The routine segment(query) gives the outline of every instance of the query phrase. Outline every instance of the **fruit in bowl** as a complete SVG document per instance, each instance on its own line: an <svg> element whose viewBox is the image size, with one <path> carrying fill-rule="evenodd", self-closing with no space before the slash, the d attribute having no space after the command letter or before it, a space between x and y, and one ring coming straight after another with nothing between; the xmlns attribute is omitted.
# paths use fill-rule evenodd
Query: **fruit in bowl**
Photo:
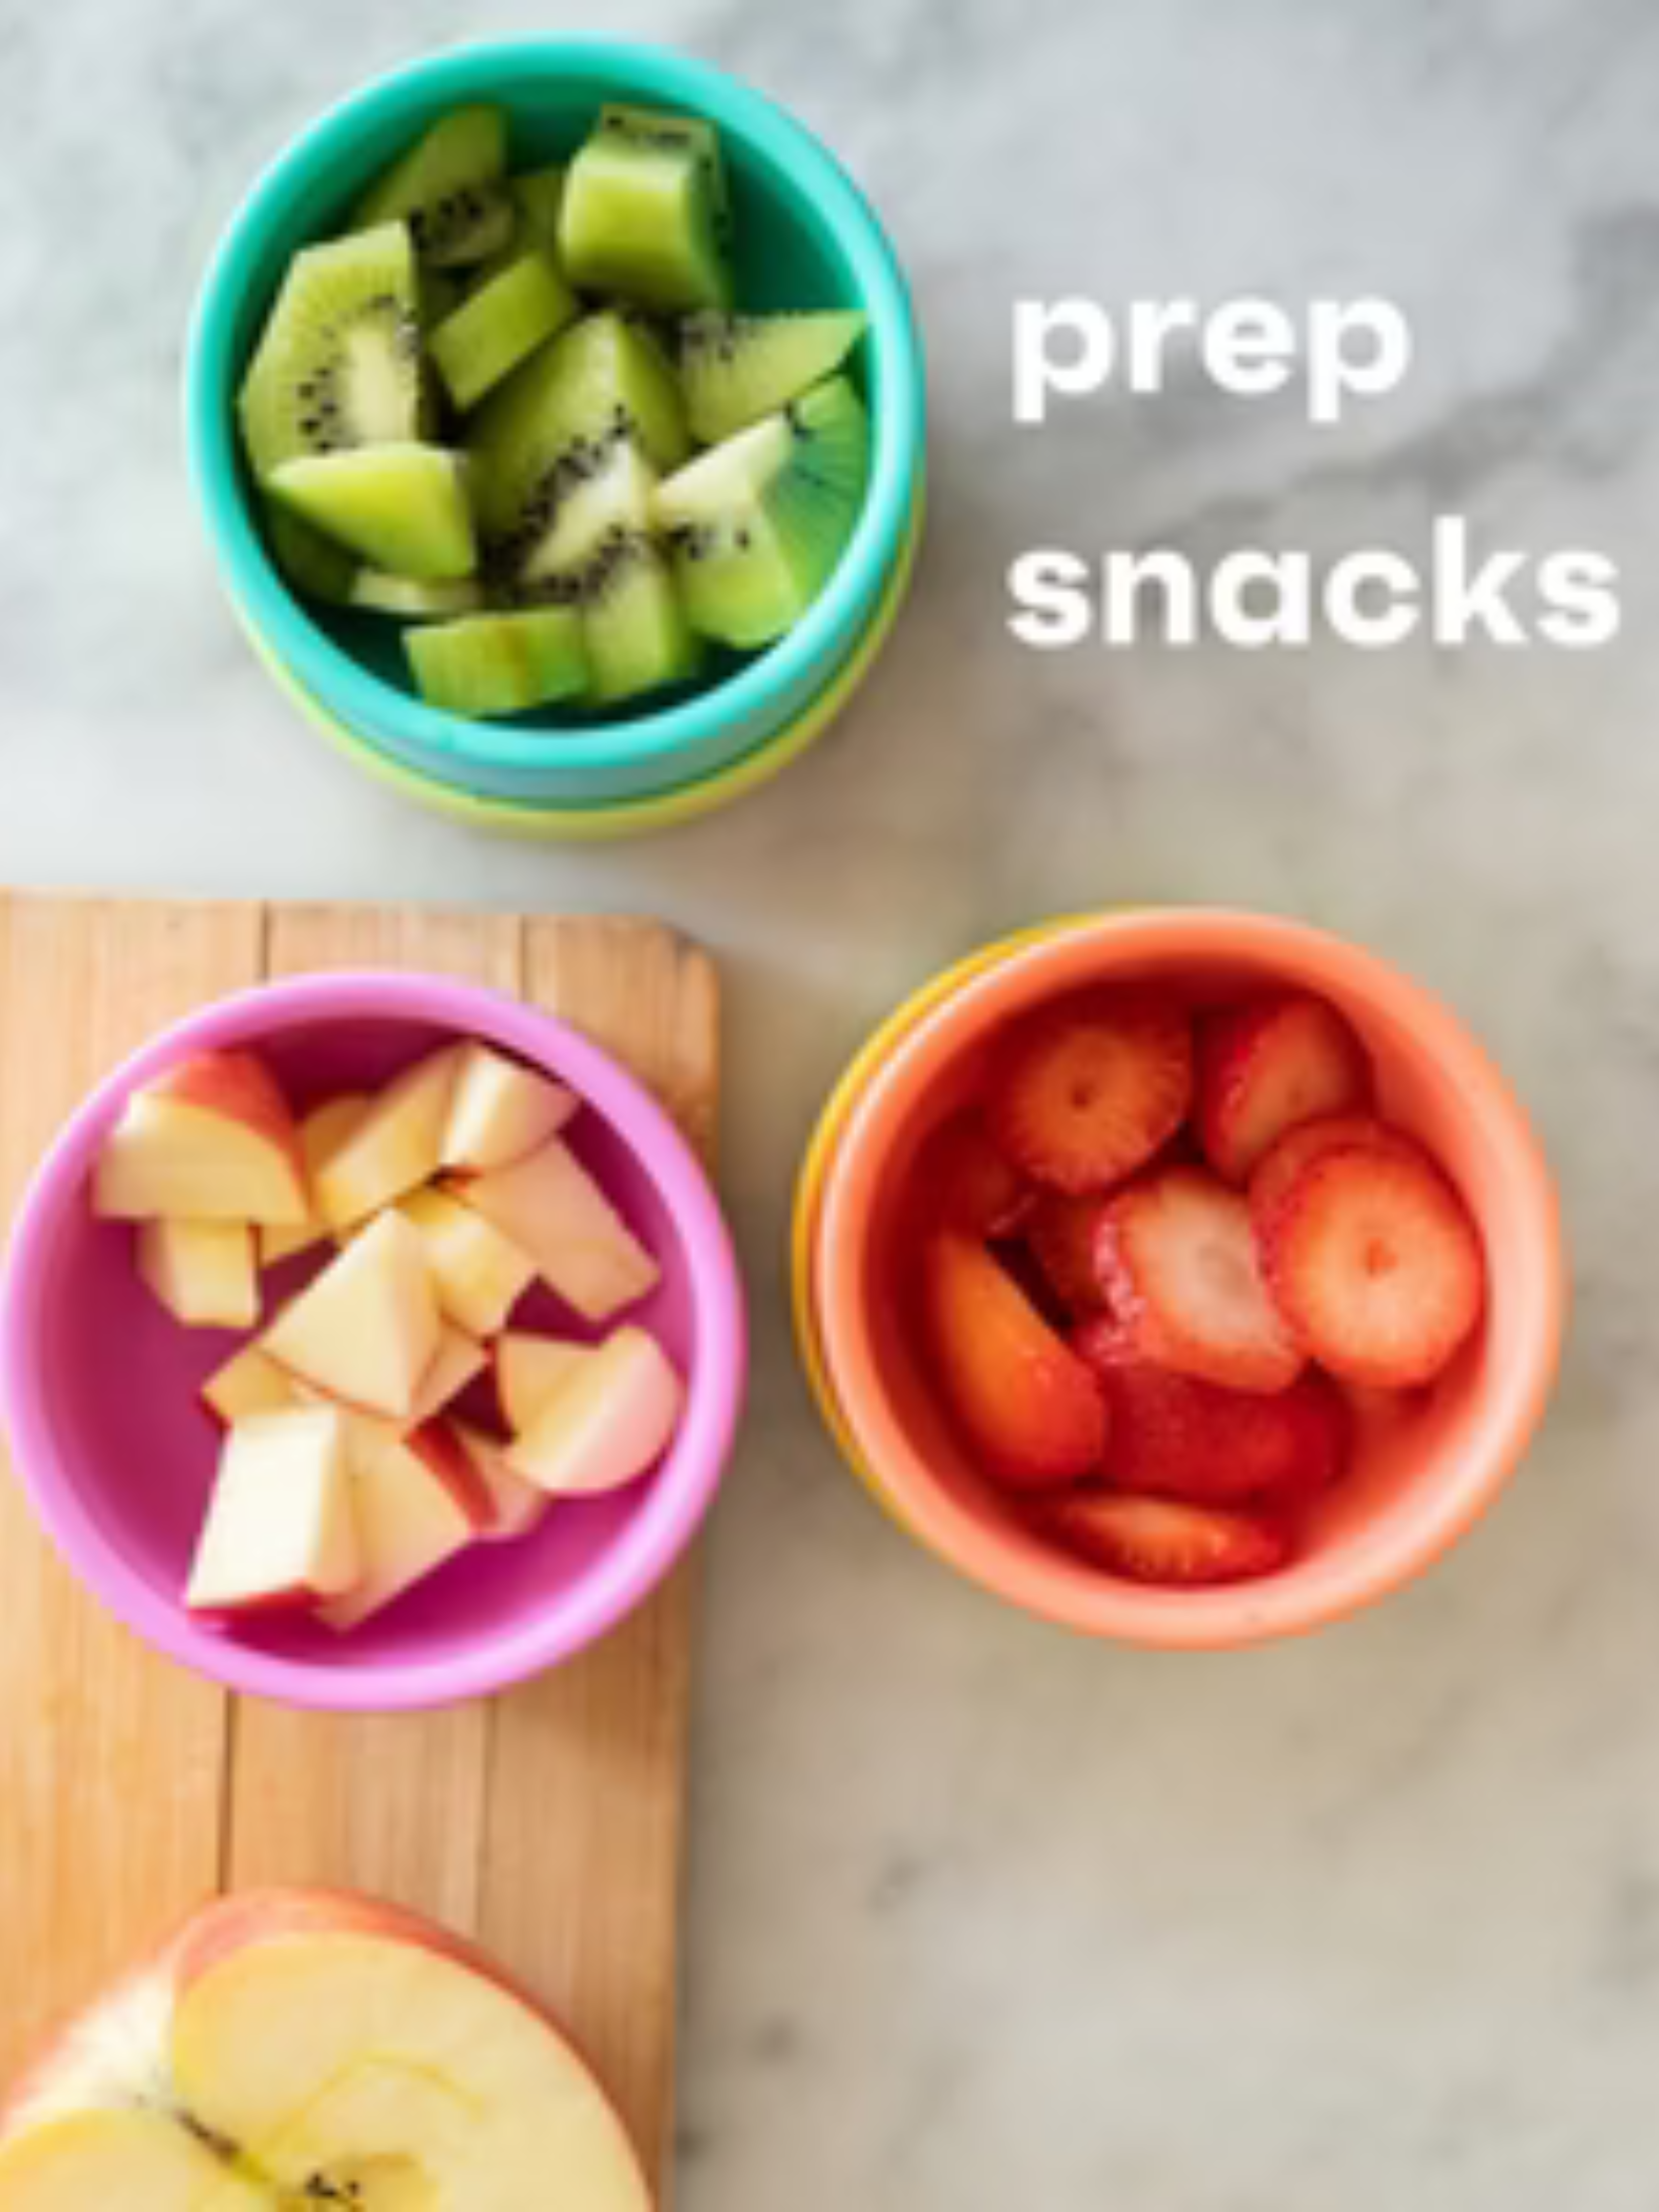
<svg viewBox="0 0 1659 2212"><path fill-rule="evenodd" d="M1346 1476L1358 1427L1408 1420L1480 1324L1486 1299L1484 1247L1464 1199L1425 1148L1376 1113L1372 1072L1361 1042L1334 1006L1305 991L1269 991L1196 1014L1167 986L1121 985L1071 994L1006 1026L990 1041L977 1095L933 1132L913 1171L914 1328L940 1396L972 1459L1045 1536L1117 1577L1188 1588L1269 1575L1295 1556L1302 1520Z"/></svg>
<svg viewBox="0 0 1659 2212"><path fill-rule="evenodd" d="M409 670L428 703L470 718L622 703L695 677L708 643L752 652L787 634L825 587L854 531L870 474L869 422L848 366L866 331L856 311L738 313L729 248L732 214L717 132L699 118L616 104L603 106L568 167L512 170L507 118L487 104L460 108L439 120L356 202L343 232L294 255L247 368L238 407L245 454L263 499L271 554L302 596L404 620Z"/></svg>
<svg viewBox="0 0 1659 2212"><path fill-rule="evenodd" d="M659 1264L565 1139L582 1103L570 1089L479 1040L457 1040L425 1053L374 1092L334 1092L300 1119L254 1050L199 1053L131 1094L99 1154L89 1201L100 1219L135 1224L136 1265L176 1324L252 1330L208 1377L201 1395L225 1431L218 1471L185 1595L191 1610L222 1622L298 1608L343 1633L374 1617L475 1542L510 1540L536 1528L557 1500L596 1497L640 1480L673 1441L686 1395L677 1367L651 1332L623 1316L658 1285ZM542 1334L513 1324L521 1300L539 1286L599 1336Z"/></svg>

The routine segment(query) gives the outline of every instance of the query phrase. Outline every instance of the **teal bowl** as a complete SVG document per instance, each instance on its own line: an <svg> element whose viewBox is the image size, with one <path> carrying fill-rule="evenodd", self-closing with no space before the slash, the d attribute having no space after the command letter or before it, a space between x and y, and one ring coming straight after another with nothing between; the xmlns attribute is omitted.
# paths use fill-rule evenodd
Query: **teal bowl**
<svg viewBox="0 0 1659 2212"><path fill-rule="evenodd" d="M465 46L413 63L351 94L306 130L258 179L219 246L204 282L186 349L185 428L191 470L220 572L240 618L320 706L403 768L483 797L551 805L601 805L713 775L792 726L858 650L901 560L922 476L925 438L924 362L904 280L877 218L837 163L805 129L758 94L718 70L673 51L617 40L550 38ZM859 307L870 324L853 366L871 410L873 465L864 509L842 562L805 617L759 656L714 655L700 681L637 714L580 717L556 710L500 724L472 721L430 708L412 693L396 623L368 614L316 607L292 593L266 550L238 434L234 402L245 368L289 258L300 246L329 234L372 177L445 111L472 100L498 103L509 117L514 164L525 167L568 155L602 104L614 99L674 108L707 117L722 133L736 212L738 299L750 308Z"/></svg>

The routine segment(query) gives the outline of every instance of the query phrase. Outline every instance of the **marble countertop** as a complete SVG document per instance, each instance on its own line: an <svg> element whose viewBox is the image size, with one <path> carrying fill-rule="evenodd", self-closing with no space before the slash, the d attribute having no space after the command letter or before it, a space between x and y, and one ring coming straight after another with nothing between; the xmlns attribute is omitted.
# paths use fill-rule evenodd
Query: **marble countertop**
<svg viewBox="0 0 1659 2212"><path fill-rule="evenodd" d="M568 0L292 0L279 9L216 0L1 0L0 655L0 881L660 911L719 951L729 986L725 1170L759 1317L753 1417L713 1539L696 1747L682 2154L684 2212L1005 2212L1011 2203L1186 2212L1632 2212L1651 2203L1659 1943L1659 1513L1653 1420L1659 1051L1659 647L1650 586L1659 555L1659 20L1648 0L612 0L606 28L683 40L797 106L874 193L912 270L933 356L935 512L914 603L877 676L832 741L761 799L672 838L591 855L502 847L410 811L326 757L259 674L223 611L189 504L174 431L179 336L201 259L246 178L319 104L397 58L466 33L577 26ZM1535 1111L1563 1180L1580 1281L1575 1337L1550 1428L1502 1510L1427 1583L1340 1632L1244 1659L1176 1661L1086 1647L998 1610L900 1541L841 1471L814 1421L788 1347L781 1265L790 1176L820 1097L871 1021L942 961L1032 915L1133 897L1225 900L1301 913L1361 938L1437 986L1487 1040ZM1626 633L1606 652L1026 653L1005 631L1005 564L1033 543L1357 545L1410 536L1449 506L1496 540L1599 547L1625 570ZM1339 436L1204 392L1082 409L1038 435L1009 424L1009 303L1067 291L1127 296L1386 293L1411 313L1419 359L1407 387Z"/></svg>

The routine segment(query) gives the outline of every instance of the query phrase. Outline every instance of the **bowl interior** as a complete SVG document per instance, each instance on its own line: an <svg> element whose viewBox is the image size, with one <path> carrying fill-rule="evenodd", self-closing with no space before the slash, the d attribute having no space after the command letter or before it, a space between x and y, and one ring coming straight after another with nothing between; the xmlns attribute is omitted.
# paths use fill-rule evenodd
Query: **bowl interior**
<svg viewBox="0 0 1659 2212"><path fill-rule="evenodd" d="M58 1477L105 1547L203 1655L217 1640L308 1668L392 1674L415 1661L429 1674L489 1645L502 1650L600 1571L671 1474L679 1443L647 1480L611 1497L562 1503L531 1536L509 1544L476 1547L392 1608L343 1640L314 1621L265 1620L222 1628L191 1620L178 1605L212 1485L221 1431L198 1400L201 1383L243 1339L237 1334L181 1329L161 1310L135 1272L133 1229L94 1219L87 1200L86 1175L119 1099L88 1130L79 1172L61 1178L52 1219L42 1224L40 1267L30 1283L33 1368L40 1413L52 1437ZM571 1146L662 1265L662 1282L629 1316L654 1330L699 1395L712 1353L700 1328L688 1246L657 1181L636 1152L590 1102L566 1132ZM341 1091L371 1089L457 1032L422 1019L353 1016L261 1031L254 1042L299 1112ZM515 1310L515 1324L589 1339L600 1334L542 1288ZM324 1264L318 1255L301 1255L268 1277L267 1312ZM489 1388L476 1386L469 1409L489 1418Z"/></svg>
<svg viewBox="0 0 1659 2212"><path fill-rule="evenodd" d="M828 157L775 109L719 73L656 50L576 40L567 44L457 50L375 84L323 118L271 168L242 211L208 283L192 380L198 461L211 515L230 538L232 580L258 577L250 617L275 616L277 647L309 641L308 680L331 680L355 725L433 750L497 765L533 765L547 750L537 733L558 729L566 764L601 769L672 748L678 734L675 709L742 679L732 710L767 710L773 669L783 687L815 665L803 643L820 610L831 610L830 666L853 640L867 598L839 592L833 578L805 623L758 658L716 650L695 683L646 703L646 712L550 707L503 724L477 726L425 707L413 686L396 622L303 601L290 592L266 552L234 423L234 394L293 252L335 232L362 188L439 116L465 100L490 100L507 112L514 168L569 158L606 100L632 100L708 114L720 129L734 200L738 301L746 308L861 307L872 321L849 367L871 409L876 451L865 518L837 572L878 589L902 539L917 453L902 459L903 407L890 404L908 379L895 327L906 321L896 279L872 258L873 224ZM366 690L351 683L352 668L373 679Z"/></svg>
<svg viewBox="0 0 1659 2212"><path fill-rule="evenodd" d="M1340 1611L1434 1555L1479 1510L1523 1442L1552 1370L1559 1295L1548 1182L1520 1114L1483 1054L1437 1003L1358 950L1281 924L1242 932L1194 919L1124 921L1047 941L969 982L900 1044L854 1109L825 1183L818 1249L818 1316L834 1387L876 1479L905 1515L970 1571L1067 1620L1202 1640L1249 1623L1265 1632ZM1210 1592L1170 1593L1110 1581L1035 1536L961 1446L919 1349L914 1320L910 1170L927 1132L979 1091L1000 1031L1021 1012L1090 981L1145 979L1172 987L1197 1012L1287 983L1319 991L1346 1014L1371 1054L1382 1112L1423 1140L1461 1189L1481 1231L1489 1267L1489 1304L1480 1331L1402 1422L1361 1424L1352 1472L1310 1522L1300 1557L1271 1581Z"/></svg>

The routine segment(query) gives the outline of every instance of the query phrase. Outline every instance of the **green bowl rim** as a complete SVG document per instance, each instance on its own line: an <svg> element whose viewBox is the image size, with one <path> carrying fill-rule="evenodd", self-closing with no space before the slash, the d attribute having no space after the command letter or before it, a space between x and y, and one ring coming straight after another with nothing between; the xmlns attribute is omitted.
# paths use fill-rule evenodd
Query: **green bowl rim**
<svg viewBox="0 0 1659 2212"><path fill-rule="evenodd" d="M760 94L715 67L667 48L623 40L546 37L469 43L405 64L346 95L293 139L255 181L223 235L203 282L188 337L185 374L185 436L190 472L225 581L241 610L319 698L357 723L398 728L406 744L464 763L519 769L544 763L555 744L562 768L619 773L715 741L735 721L753 719L763 735L772 702L850 650L890 569L908 524L924 445L924 378L921 350L904 280L875 215L838 163L808 131ZM247 270L270 220L296 187L343 152L366 122L422 117L446 105L483 97L513 77L553 75L690 109L741 138L829 223L854 270L876 362L872 480L857 530L831 580L801 623L762 656L707 691L671 708L619 724L578 731L520 731L476 723L434 709L375 677L316 626L278 574L252 519L230 402L235 331Z"/></svg>

